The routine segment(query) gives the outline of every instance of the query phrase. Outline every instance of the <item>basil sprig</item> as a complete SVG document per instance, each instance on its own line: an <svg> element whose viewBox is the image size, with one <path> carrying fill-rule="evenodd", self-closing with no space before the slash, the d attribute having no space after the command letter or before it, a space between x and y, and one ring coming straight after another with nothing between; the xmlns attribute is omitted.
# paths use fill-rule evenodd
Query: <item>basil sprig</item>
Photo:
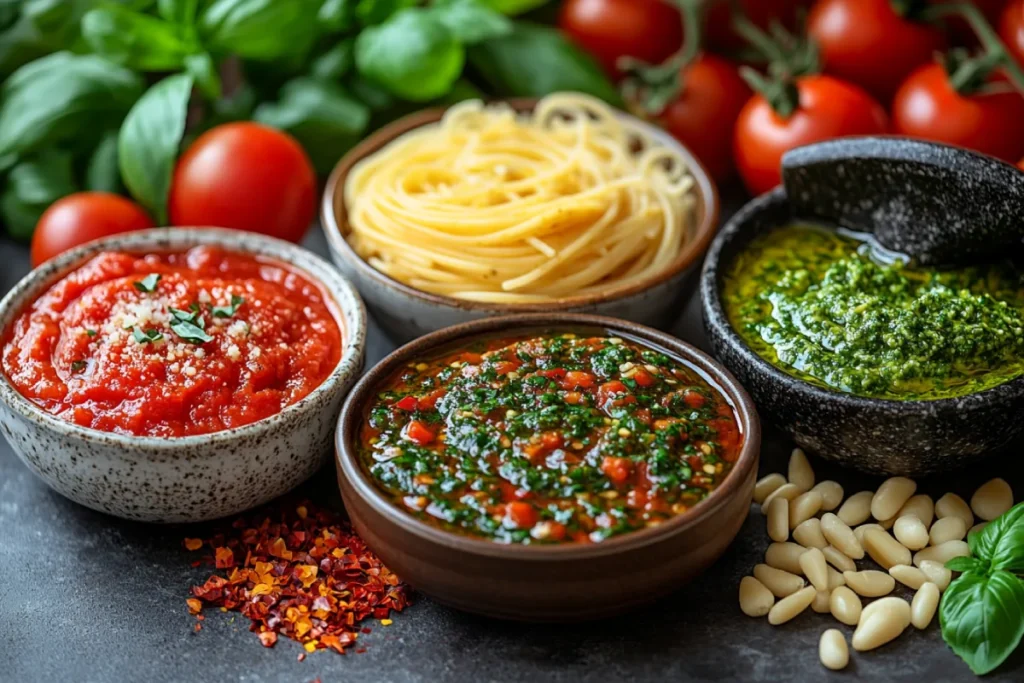
<svg viewBox="0 0 1024 683"><path fill-rule="evenodd" d="M190 311L184 311L173 307L168 310L172 316L170 327L172 331L184 340L196 344L201 344L210 341L214 338L205 332L205 320L201 317L198 305L193 305Z"/></svg>
<svg viewBox="0 0 1024 683"><path fill-rule="evenodd" d="M945 591L940 604L939 617L943 638L954 652L964 660L975 674L982 675L994 670L1016 649L1024 635L1024 555L1024 503L1020 503L979 531L969 535L968 540L972 556L951 559L946 565L950 570L963 572Z"/></svg>
<svg viewBox="0 0 1024 683"><path fill-rule="evenodd" d="M232 295L230 301L230 306L214 306L211 310L213 316L219 318L228 318L234 316L240 307L244 302L244 298L238 295Z"/></svg>
<svg viewBox="0 0 1024 683"><path fill-rule="evenodd" d="M133 284L136 289L141 292L151 293L155 291L156 287L162 276L159 274L154 273L147 276L140 281L133 282Z"/></svg>

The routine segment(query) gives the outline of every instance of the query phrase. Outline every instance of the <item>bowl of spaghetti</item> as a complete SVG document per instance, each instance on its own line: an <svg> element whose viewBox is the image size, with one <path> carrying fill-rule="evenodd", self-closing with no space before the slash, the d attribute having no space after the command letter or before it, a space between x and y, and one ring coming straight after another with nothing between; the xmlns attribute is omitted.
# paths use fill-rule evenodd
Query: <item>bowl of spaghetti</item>
<svg viewBox="0 0 1024 683"><path fill-rule="evenodd" d="M322 203L322 222L335 264L356 283L376 320L394 340L406 340L450 325L495 315L560 311L598 313L667 329L679 316L696 283L696 271L713 236L719 214L715 184L691 152L660 129L588 96L561 92L544 98L491 103L465 101L449 108L420 111L378 130L341 159L329 178Z"/></svg>

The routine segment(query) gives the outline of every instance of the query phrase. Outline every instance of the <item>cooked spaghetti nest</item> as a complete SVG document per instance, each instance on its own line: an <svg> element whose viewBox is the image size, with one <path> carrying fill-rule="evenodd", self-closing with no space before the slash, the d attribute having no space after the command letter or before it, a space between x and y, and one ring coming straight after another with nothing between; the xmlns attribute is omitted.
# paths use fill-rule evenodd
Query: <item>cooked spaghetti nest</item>
<svg viewBox="0 0 1024 683"><path fill-rule="evenodd" d="M424 291L482 303L540 303L571 296L597 293L643 281L669 267L691 236L694 210L693 179L682 156L654 140L599 100L579 94L558 94L542 98L531 114L517 114L508 105L466 101L449 109L440 122L408 132L353 167L344 186L351 246L367 263L396 280Z"/></svg>

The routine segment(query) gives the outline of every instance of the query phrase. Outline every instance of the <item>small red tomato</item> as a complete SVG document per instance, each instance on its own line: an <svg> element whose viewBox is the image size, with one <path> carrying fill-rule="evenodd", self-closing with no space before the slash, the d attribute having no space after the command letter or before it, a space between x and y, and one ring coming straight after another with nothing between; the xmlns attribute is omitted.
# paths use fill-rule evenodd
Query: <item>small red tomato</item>
<svg viewBox="0 0 1024 683"><path fill-rule="evenodd" d="M418 400L413 395L407 395L397 402L395 405L402 410L407 411L413 411L417 409L418 405Z"/></svg>
<svg viewBox="0 0 1024 683"><path fill-rule="evenodd" d="M216 226L256 232L299 243L315 217L317 183L314 169L304 150L294 138L284 132L253 122L236 122L218 126L201 135L182 155L174 172L169 197L169 214L172 224L180 226Z"/></svg>
<svg viewBox="0 0 1024 683"><path fill-rule="evenodd" d="M939 27L906 19L897 13L891 0L817 0L808 16L807 31L821 51L825 72L862 87L884 103L888 103L905 78L918 67L933 60L935 53L944 47L945 39Z"/></svg>
<svg viewBox="0 0 1024 683"><path fill-rule="evenodd" d="M598 389L598 397L599 403L603 405L610 398L616 395L627 392L627 388L625 384L617 380L612 381L601 384Z"/></svg>
<svg viewBox="0 0 1024 683"><path fill-rule="evenodd" d="M34 231L31 244L31 264L35 267L63 252L90 241L111 235L155 227L154 223L142 207L119 195L102 192L80 192L63 197L52 204L41 216Z"/></svg>
<svg viewBox="0 0 1024 683"><path fill-rule="evenodd" d="M421 446L425 446L431 443L435 437L434 433L425 425L421 421L413 420L406 426L406 437L415 443Z"/></svg>
<svg viewBox="0 0 1024 683"><path fill-rule="evenodd" d="M892 114L895 133L967 148L1013 163L1024 155L1024 96L1008 88L1004 91L962 95L952 87L945 68L937 63L920 68L907 79L894 98ZM1000 80L1001 76L995 76L992 80Z"/></svg>
<svg viewBox="0 0 1024 683"><path fill-rule="evenodd" d="M545 432L541 435L541 443L544 449L550 451L562 447L564 440L562 434L558 432L551 431Z"/></svg>
<svg viewBox="0 0 1024 683"><path fill-rule="evenodd" d="M538 515L536 509L529 503L517 501L506 503L505 511L506 517L513 526L520 529L526 529L531 528L536 524Z"/></svg>
<svg viewBox="0 0 1024 683"><path fill-rule="evenodd" d="M735 65L714 55L704 54L681 71L682 93L666 107L659 117L659 124L692 151L717 182L728 180L734 170L732 155L732 142L736 121L751 93L746 83L739 75Z"/></svg>
<svg viewBox="0 0 1024 683"><path fill-rule="evenodd" d="M559 381L565 378L568 372L563 368L554 368L552 369L539 370L536 374L542 377Z"/></svg>
<svg viewBox="0 0 1024 683"><path fill-rule="evenodd" d="M671 4L662 0L567 0L562 6L557 25L571 40L595 57L609 75L615 77L622 76L617 61L627 55L649 63L661 63L677 51L683 40L681 15Z"/></svg>
<svg viewBox="0 0 1024 683"><path fill-rule="evenodd" d="M632 461L628 458L623 457L605 456L602 460L600 468L605 475L614 484L619 485L627 481L632 473Z"/></svg>
<svg viewBox="0 0 1024 683"><path fill-rule="evenodd" d="M1010 0L1004 9L999 23L1000 36L1012 55L1020 65L1024 68L1024 0Z"/></svg>
<svg viewBox="0 0 1024 683"><path fill-rule="evenodd" d="M683 393L683 399L687 406L696 409L698 409L702 407L706 401L706 397L702 394L696 391L688 390Z"/></svg>
<svg viewBox="0 0 1024 683"><path fill-rule="evenodd" d="M595 380L594 376L589 373L581 371L569 371L561 382L561 388L568 390L583 388L584 389L589 388L594 386Z"/></svg>
<svg viewBox="0 0 1024 683"><path fill-rule="evenodd" d="M780 164L784 153L799 146L844 136L885 134L889 127L883 107L865 91L857 86L826 75L814 75L796 79L795 83L799 100L795 110L787 117L780 116L764 96L756 93L743 109L737 122L734 144L734 153L738 169L749 192L756 195L763 193L781 184Z"/></svg>
<svg viewBox="0 0 1024 683"><path fill-rule="evenodd" d="M655 376L645 369L641 368L635 372L632 378L640 387L648 387L654 384L656 380Z"/></svg>

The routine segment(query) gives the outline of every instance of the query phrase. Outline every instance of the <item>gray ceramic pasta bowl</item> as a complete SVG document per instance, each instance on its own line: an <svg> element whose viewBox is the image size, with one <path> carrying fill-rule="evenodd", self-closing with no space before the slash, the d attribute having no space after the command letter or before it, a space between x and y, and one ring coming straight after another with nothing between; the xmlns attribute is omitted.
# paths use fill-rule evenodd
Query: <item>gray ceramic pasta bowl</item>
<svg viewBox="0 0 1024 683"><path fill-rule="evenodd" d="M226 516L271 500L304 481L329 459L333 429L345 394L359 376L365 357L366 313L357 291L329 263L295 245L253 233L211 228L161 228L105 238L76 248L38 267L17 284L0 303L0 330L7 330L19 313L55 282L102 250L142 253L184 250L200 245L211 245L285 264L319 285L328 297L327 304L342 333L341 359L324 381L303 398L270 417L239 427L202 435L165 438L106 432L80 426L50 414L22 396L0 371L0 428L20 459L55 491L84 506L123 518L151 522L193 522Z"/></svg>
<svg viewBox="0 0 1024 683"><path fill-rule="evenodd" d="M716 186L697 158L686 148L664 131L625 113L619 114L645 133L654 143L671 148L685 161L694 179L694 202L690 232L687 242L667 268L638 283L610 287L602 293L561 298L547 303L501 304L475 302L422 291L391 278L373 267L357 254L347 240L349 232L344 194L345 185L350 172L357 163L379 151L405 133L441 120L444 109L428 109L402 118L382 128L356 146L340 160L327 181L321 208L321 220L334 263L358 286L374 318L395 341L403 342L448 326L486 317L522 313L545 313L555 311L597 314L621 318L663 329L669 328L677 319L696 285L699 266L717 227L719 204ZM530 111L538 100L510 100L510 105L519 111Z"/></svg>

